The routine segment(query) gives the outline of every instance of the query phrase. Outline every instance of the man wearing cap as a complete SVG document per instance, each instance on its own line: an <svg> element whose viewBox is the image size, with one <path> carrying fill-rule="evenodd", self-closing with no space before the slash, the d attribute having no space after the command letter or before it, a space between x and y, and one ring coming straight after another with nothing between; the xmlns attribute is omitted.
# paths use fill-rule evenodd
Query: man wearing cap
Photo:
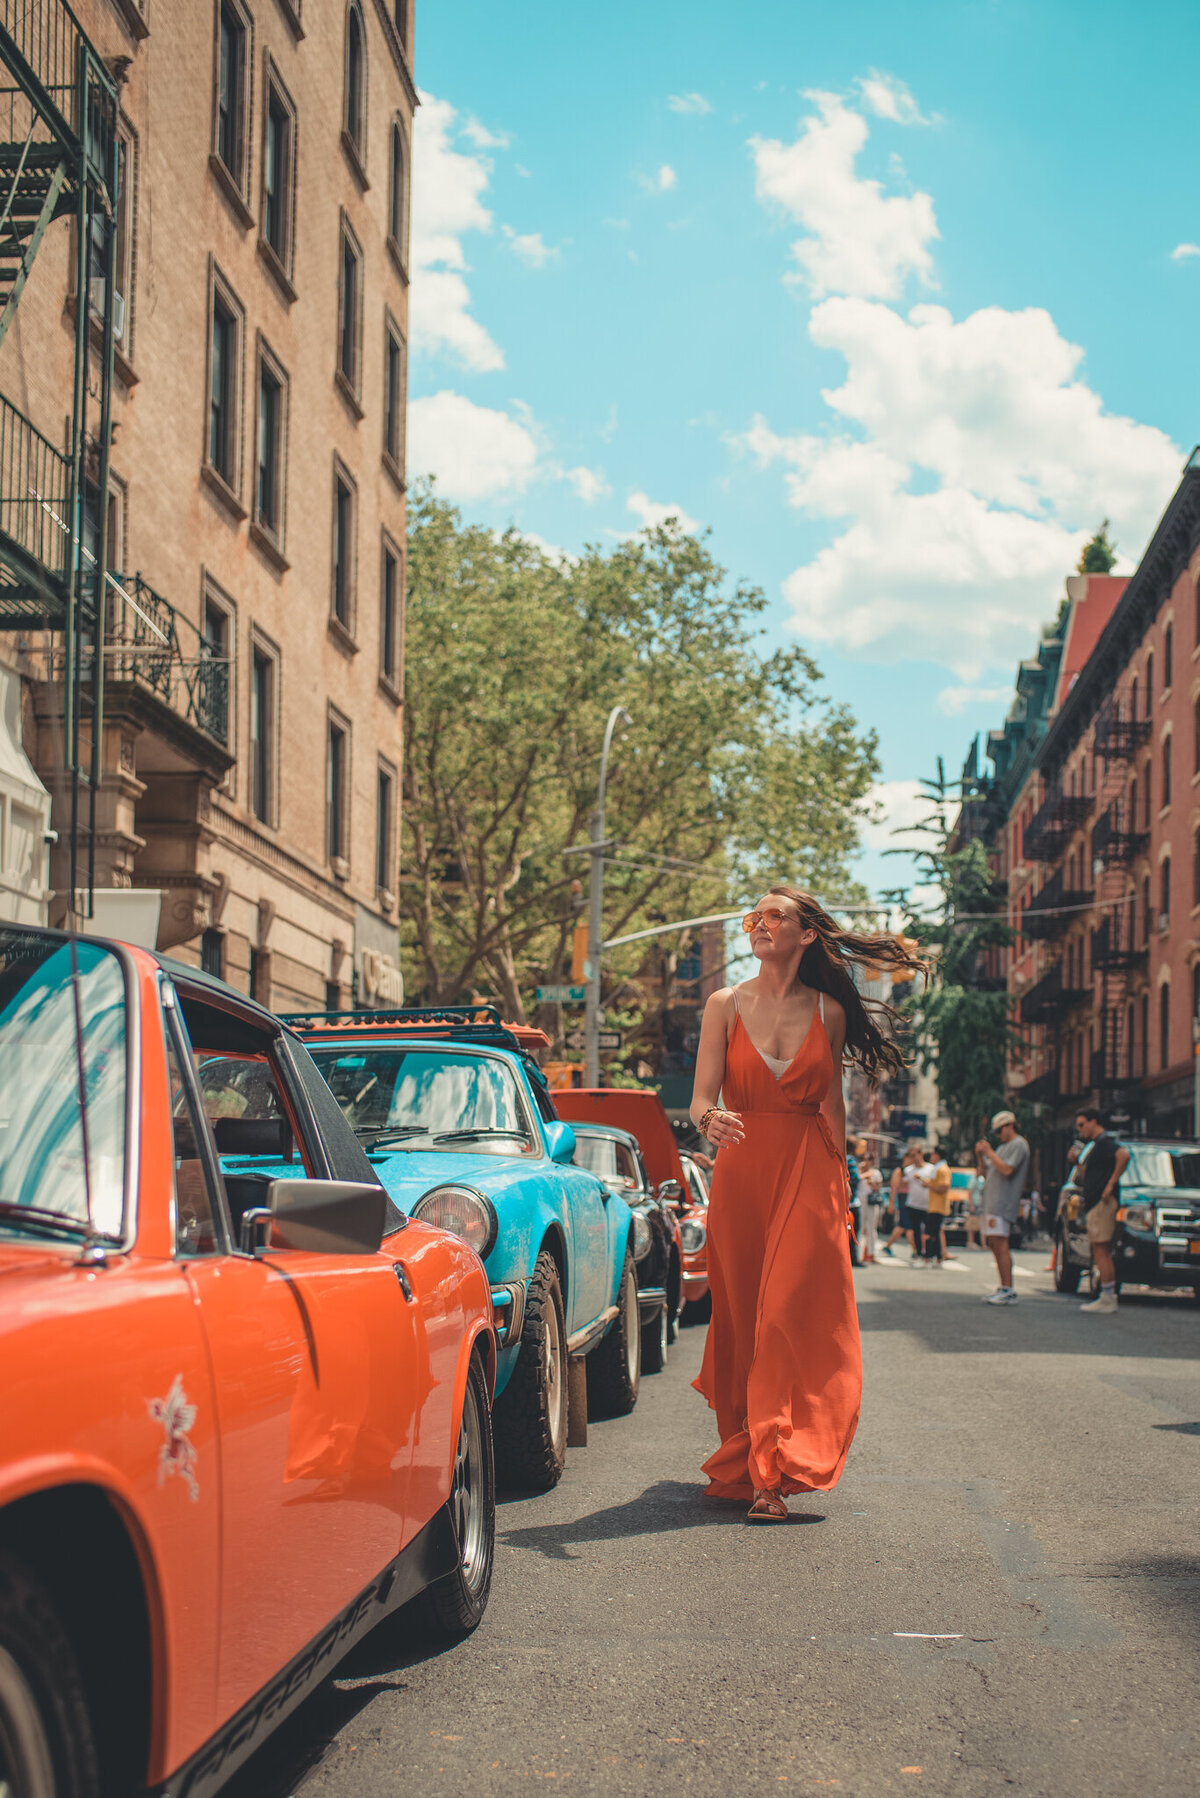
<svg viewBox="0 0 1200 1798"><path fill-rule="evenodd" d="M1018 1296L1012 1281L1012 1259L1009 1238L1012 1226L1017 1220L1030 1153L1029 1143L1017 1132L1015 1116L1011 1110L1000 1110L991 1118L991 1131L999 1133L1000 1145L996 1150L983 1138L975 1146L985 1175L983 1202L985 1239L995 1258L1000 1284L986 1302L998 1305L1014 1304Z"/></svg>

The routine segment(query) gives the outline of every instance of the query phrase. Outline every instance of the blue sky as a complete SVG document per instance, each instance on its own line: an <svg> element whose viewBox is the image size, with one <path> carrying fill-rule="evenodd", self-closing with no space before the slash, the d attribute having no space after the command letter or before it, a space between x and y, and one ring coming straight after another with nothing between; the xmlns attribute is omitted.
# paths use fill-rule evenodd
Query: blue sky
<svg viewBox="0 0 1200 1798"><path fill-rule="evenodd" d="M447 0L417 9L417 76L424 95L415 144L410 455L473 520L517 527L568 552L674 510L706 529L723 564L766 589L773 638L801 640L817 658L830 691L880 732L885 810L898 819L940 753L957 770L972 734L1002 720L1016 662L1054 611L1081 541L1106 514L1132 567L1199 432L1194 323L1200 303L1200 207L1192 171L1200 8L1170 0L924 0L917 8L867 0L839 10L801 0L761 0L752 8L658 0L593 7L529 0L510 8ZM875 831L861 870L874 885L897 879Z"/></svg>

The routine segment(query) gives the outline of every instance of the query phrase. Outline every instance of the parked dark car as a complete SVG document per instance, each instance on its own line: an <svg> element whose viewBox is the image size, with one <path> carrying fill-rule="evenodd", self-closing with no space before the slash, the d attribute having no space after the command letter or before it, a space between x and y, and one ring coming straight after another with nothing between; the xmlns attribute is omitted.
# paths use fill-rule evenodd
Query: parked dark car
<svg viewBox="0 0 1200 1798"><path fill-rule="evenodd" d="M1117 1230L1113 1245L1117 1284L1191 1289L1200 1299L1200 1144L1176 1140L1160 1141L1140 1139L1121 1139L1131 1158L1120 1182ZM1096 1286L1080 1192L1071 1181L1062 1190L1056 1227L1057 1249L1055 1284L1060 1293L1075 1293L1086 1274L1090 1285Z"/></svg>
<svg viewBox="0 0 1200 1798"><path fill-rule="evenodd" d="M642 1372L662 1372L673 1337L682 1291L678 1220L654 1188L635 1136L615 1126L575 1121L572 1125L576 1140L576 1163L598 1176L613 1191L619 1194L634 1212L631 1239L638 1285L642 1324Z"/></svg>

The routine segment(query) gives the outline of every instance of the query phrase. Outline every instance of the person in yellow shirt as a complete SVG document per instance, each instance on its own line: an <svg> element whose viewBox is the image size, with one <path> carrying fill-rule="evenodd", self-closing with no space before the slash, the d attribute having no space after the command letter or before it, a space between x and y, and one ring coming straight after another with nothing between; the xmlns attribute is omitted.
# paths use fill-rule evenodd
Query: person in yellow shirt
<svg viewBox="0 0 1200 1798"><path fill-rule="evenodd" d="M924 1265L943 1269L945 1254L944 1234L945 1223L950 1209L951 1187L951 1171L940 1144L933 1152L928 1168L928 1207L924 1225Z"/></svg>

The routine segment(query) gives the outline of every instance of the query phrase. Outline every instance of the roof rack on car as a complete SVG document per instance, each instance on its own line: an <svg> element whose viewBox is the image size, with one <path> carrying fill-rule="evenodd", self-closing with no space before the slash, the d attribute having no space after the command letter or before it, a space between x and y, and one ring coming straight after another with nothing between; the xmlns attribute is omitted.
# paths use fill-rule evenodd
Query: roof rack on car
<svg viewBox="0 0 1200 1798"><path fill-rule="evenodd" d="M319 1033L388 1036L404 1035L455 1041L468 1041L512 1048L527 1054L549 1046L550 1038L535 1026L503 1021L497 1008L488 1002L470 1006L404 1007L387 1010L359 1010L285 1015L281 1021L302 1034Z"/></svg>

